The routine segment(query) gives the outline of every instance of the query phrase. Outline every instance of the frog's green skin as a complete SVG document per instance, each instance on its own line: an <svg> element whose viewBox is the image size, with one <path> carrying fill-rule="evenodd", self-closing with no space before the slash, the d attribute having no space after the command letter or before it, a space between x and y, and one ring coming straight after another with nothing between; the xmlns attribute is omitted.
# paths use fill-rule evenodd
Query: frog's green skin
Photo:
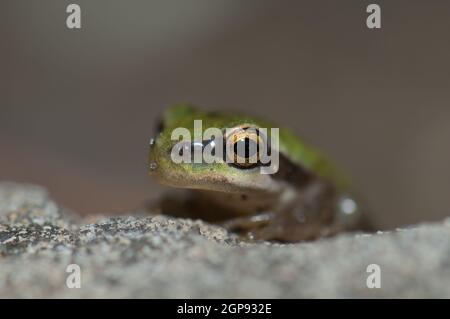
<svg viewBox="0 0 450 319"><path fill-rule="evenodd" d="M203 112L189 105L177 105L165 111L161 124L161 129L151 142L149 160L149 173L165 185L195 190L193 196L174 206L175 201L171 198L161 202L163 213L182 214L173 210L186 210L189 217L201 217L208 220L221 222L224 226L257 239L288 241L307 240L330 235L342 230L353 229L358 225L359 213L355 202L348 195L348 183L346 178L321 154L297 138L290 129L279 127L279 142L280 164L279 171L274 174L261 174L258 168L250 169L242 169L224 162L208 164L186 163L176 164L171 159L171 150L176 141L171 141L171 132L178 127L188 128L194 137L194 120L202 120L203 130L213 126L223 130L246 124L256 127L269 129L277 126L267 121L242 115L214 112L209 113ZM342 209L345 200L348 209Z"/></svg>

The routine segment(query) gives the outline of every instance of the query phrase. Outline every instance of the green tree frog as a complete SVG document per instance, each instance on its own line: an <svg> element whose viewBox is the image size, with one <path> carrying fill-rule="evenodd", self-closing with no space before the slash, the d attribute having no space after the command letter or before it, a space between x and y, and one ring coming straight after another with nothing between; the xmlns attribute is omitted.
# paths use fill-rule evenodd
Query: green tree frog
<svg viewBox="0 0 450 319"><path fill-rule="evenodd" d="M347 178L328 161L325 156L298 138L290 129L277 126L269 121L244 115L221 112L204 112L190 105L180 104L166 110L158 127L157 135L151 139L148 166L150 175L156 178L160 183L171 187L189 189L189 194L163 196L157 205L161 212L170 215L201 218L207 221L219 223L231 231L236 232L251 239L290 242L310 240L333 235L341 231L361 229L362 224L361 211L359 205L350 193ZM174 129L181 127L193 133L195 120L202 120L203 129L211 127L220 129L224 139L235 145L241 145L245 149L250 145L249 141L258 137L241 129L247 127L258 128L278 128L278 170L272 174L262 174L258 162L250 164L244 161L228 162L224 160L210 163L175 163L171 156L178 141L173 139L172 133ZM192 141L204 146L211 144L209 140ZM248 155L248 150L242 154Z"/></svg>

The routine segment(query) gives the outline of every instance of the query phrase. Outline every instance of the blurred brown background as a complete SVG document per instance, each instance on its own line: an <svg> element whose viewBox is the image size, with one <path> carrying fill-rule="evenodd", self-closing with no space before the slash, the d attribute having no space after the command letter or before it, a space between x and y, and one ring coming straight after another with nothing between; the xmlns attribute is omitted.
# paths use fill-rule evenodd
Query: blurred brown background
<svg viewBox="0 0 450 319"><path fill-rule="evenodd" d="M227 0L155 1L25 1L3 0L0 6L0 179L38 183L49 188L56 199L80 213L115 213L139 206L144 200L157 196L161 188L147 177L145 166L148 139L153 133L154 120L164 108L176 102L188 101L210 109L238 109L268 117L293 128L309 142L324 150L353 176L357 190L365 199L373 214L372 218L378 227L391 227L427 220L437 220L449 215L450 199L449 141L450 129L450 1L376 1L382 8L382 30L368 30L365 23L369 1L231 1ZM66 6L72 2L80 4L82 12L82 30L66 29Z"/></svg>

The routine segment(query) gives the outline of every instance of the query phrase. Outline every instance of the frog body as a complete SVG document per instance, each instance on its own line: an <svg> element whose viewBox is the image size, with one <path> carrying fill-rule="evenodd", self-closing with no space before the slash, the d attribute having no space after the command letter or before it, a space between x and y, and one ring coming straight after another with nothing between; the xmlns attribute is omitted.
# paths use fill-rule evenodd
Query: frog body
<svg viewBox="0 0 450 319"><path fill-rule="evenodd" d="M176 200L169 197L161 201L160 205L163 213L191 217L197 217L221 224L230 230L256 240L296 241L309 240L332 235L340 231L358 229L362 220L358 205L350 193L347 178L328 161L325 156L299 139L290 129L279 127L269 121L244 115L222 112L204 112L190 105L180 104L167 109L163 116L156 137L150 141L149 174L165 185L190 190L191 194L181 200ZM259 139L259 136L251 135L249 128L258 130L278 128L279 139L276 151L279 157L278 170L272 174L262 174L260 169L261 163L251 164L244 158L245 163L232 163L221 161L210 163L175 163L171 155L178 140L173 139L172 132L179 127L185 128L194 136L194 120L202 120L203 129L213 127L221 130L226 141L232 140L225 129L231 129L235 141L241 143L248 154L248 146L252 139ZM198 143L211 144L210 141L193 141Z"/></svg>

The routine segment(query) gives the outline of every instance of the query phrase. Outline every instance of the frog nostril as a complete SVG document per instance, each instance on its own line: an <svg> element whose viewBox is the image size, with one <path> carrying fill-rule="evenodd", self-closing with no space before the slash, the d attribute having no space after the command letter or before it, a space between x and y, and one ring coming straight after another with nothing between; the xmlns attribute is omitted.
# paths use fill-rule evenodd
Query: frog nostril
<svg viewBox="0 0 450 319"><path fill-rule="evenodd" d="M150 162L149 164L148 162L147 168L151 171L155 171L158 167L157 163L155 162Z"/></svg>

